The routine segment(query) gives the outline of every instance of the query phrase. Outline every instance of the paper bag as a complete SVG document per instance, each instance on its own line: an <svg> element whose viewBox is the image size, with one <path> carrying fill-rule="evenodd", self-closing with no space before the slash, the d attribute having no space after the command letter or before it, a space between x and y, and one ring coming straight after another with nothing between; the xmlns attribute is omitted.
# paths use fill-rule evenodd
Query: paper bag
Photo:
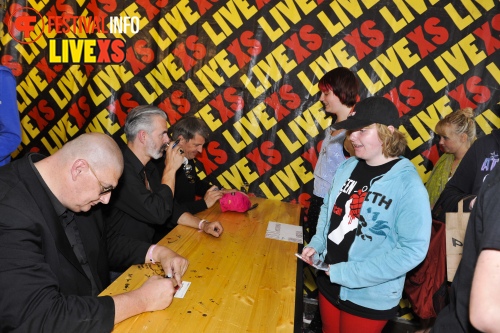
<svg viewBox="0 0 500 333"><path fill-rule="evenodd" d="M446 212L446 251L447 273L447 278L449 282L452 282L462 256L465 234L470 214L469 212L463 212L463 199L458 204L458 212Z"/></svg>

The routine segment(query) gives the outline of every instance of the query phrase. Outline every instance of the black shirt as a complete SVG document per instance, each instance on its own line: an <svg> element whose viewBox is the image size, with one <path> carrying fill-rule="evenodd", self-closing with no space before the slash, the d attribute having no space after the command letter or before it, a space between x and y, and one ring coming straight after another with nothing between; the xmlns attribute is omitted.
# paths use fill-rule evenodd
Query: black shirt
<svg viewBox="0 0 500 333"><path fill-rule="evenodd" d="M173 196L172 192L169 186L161 183L161 177L152 161L148 162L145 167L128 146L123 146L122 149L124 160L124 170L116 189L112 193L109 208L106 212L107 221L113 230L123 235L148 242L152 242L156 226L164 224L171 215L175 221L185 212L181 207L174 209ZM144 174L146 174L149 184L151 190L148 190L145 185Z"/></svg>
<svg viewBox="0 0 500 333"><path fill-rule="evenodd" d="M199 178L196 172L194 160L188 160L188 164L192 167L189 175L192 179L192 181L189 180L183 164L177 171L176 174L174 201L175 212L188 212L192 214L195 214L207 209L206 201L202 198L197 200L196 196L203 197L208 189L212 186L208 181L202 180ZM155 226L156 231L153 239L153 243L159 241L177 225L177 221L180 215L174 213L170 218L168 218L166 224ZM161 174L165 166L164 163L164 158L160 158L160 159L153 161L159 172Z"/></svg>
<svg viewBox="0 0 500 333"><path fill-rule="evenodd" d="M188 163L191 167L191 171L189 172L192 178L192 182L187 178L184 166L178 169L176 173L175 197L175 201L183 205L186 210L193 214L200 212L208 208L204 199L197 199L197 197L203 197L207 191L212 185L207 181L199 178L196 172L194 160L189 160Z"/></svg>
<svg viewBox="0 0 500 333"><path fill-rule="evenodd" d="M456 333L465 332L474 333L479 331L472 326L469 317L469 313L472 283L477 262L479 256L483 250L500 250L500 232L498 216L500 216L500 206L497 201L500 196L500 168L495 168L486 178L480 190L469 219L465 235L462 257L451 286L450 298L450 302L439 314L433 327L431 332L438 333L446 333L451 332ZM497 285L488 285L484 288L497 288Z"/></svg>
<svg viewBox="0 0 500 333"><path fill-rule="evenodd" d="M51 202L63 228L69 242L78 261L91 283L92 291L92 296L97 296L99 292L96 282L91 270L80 234L77 225L74 212L67 209L62 204L55 196L44 181L31 159L32 155L28 157L30 164Z"/></svg>

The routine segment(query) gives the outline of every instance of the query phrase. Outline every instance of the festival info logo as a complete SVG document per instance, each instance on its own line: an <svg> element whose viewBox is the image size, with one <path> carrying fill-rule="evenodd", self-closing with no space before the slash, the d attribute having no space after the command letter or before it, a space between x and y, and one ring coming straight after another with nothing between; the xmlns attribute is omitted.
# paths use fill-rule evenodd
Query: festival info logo
<svg viewBox="0 0 500 333"><path fill-rule="evenodd" d="M55 64L67 64L71 63L90 64L101 64L122 63L126 57L126 45L124 40L116 38L69 38L68 34L72 36L117 33L125 33L129 30L134 34L139 33L139 17L109 17L109 29L106 20L100 17L80 16L65 14L58 16L48 16L44 18L38 11L29 7L22 7L13 13L9 22L9 32L13 39L22 44L34 43L45 34L54 37L48 38L48 62Z"/></svg>
<svg viewBox="0 0 500 333"><path fill-rule="evenodd" d="M28 44L36 42L43 34L44 28L44 22L42 17L40 13L36 10L32 8L28 7L22 7L11 14L8 26L9 33L13 39L22 44Z"/></svg>

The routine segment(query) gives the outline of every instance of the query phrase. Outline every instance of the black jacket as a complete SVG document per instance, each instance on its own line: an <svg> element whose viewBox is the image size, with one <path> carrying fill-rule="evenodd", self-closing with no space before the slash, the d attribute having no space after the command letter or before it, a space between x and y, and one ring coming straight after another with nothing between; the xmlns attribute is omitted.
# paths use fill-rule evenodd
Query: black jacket
<svg viewBox="0 0 500 333"><path fill-rule="evenodd" d="M114 303L111 297L98 297L92 294L91 282L80 265L72 249L50 199L31 166L29 158L36 162L44 157L40 155L30 155L0 168L0 332L108 332L112 330L114 321ZM150 244L127 239L109 231L106 227L98 209L87 213L75 214L75 219L90 266L100 293L109 283L109 273L110 263L121 266L127 266L143 262Z"/></svg>
<svg viewBox="0 0 500 333"><path fill-rule="evenodd" d="M196 173L194 160L187 161L193 170L189 173L193 177L193 181L190 181L187 177L183 165L176 173L175 196L175 201L183 205L185 210L193 214L196 214L208 208L203 198L208 189L212 186L208 181L200 179ZM197 199L197 197L201 197L201 199Z"/></svg>

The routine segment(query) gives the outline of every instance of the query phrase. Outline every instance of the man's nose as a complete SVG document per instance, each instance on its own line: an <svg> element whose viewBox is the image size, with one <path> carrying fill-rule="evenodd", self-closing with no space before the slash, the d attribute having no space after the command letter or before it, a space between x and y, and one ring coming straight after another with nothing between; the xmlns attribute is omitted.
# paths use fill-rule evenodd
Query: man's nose
<svg viewBox="0 0 500 333"><path fill-rule="evenodd" d="M109 193L106 193L100 196L99 201L104 204L108 204L110 200L111 194L111 192L107 192Z"/></svg>

